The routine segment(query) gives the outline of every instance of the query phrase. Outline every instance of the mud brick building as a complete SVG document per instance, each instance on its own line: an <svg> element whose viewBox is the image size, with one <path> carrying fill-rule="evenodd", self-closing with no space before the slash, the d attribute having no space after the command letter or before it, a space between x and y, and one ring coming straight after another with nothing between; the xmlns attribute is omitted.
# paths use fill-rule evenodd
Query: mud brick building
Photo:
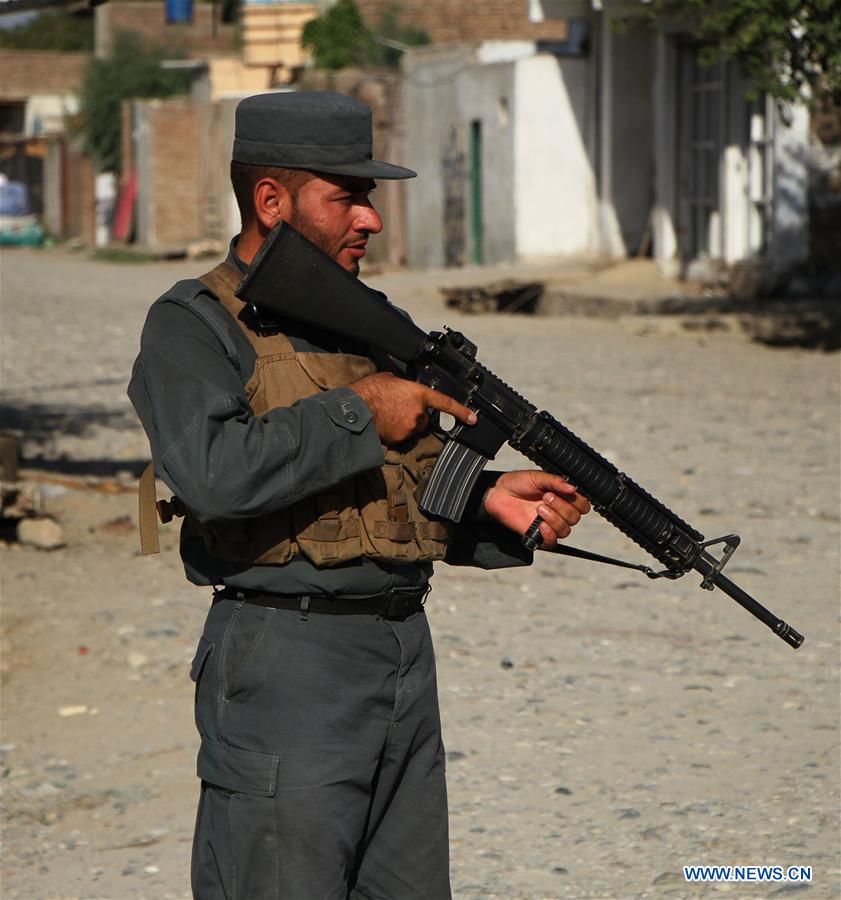
<svg viewBox="0 0 841 900"><path fill-rule="evenodd" d="M192 19L186 22L172 22L167 20L165 2L156 0L108 0L95 8L95 42L97 55L104 56L109 54L113 48L114 36L121 31L133 33L152 43L185 53L192 57L200 57L209 54L233 53L237 51L236 29L232 24L222 23L218 3L194 2L192 6Z"/></svg>
<svg viewBox="0 0 841 900"><path fill-rule="evenodd" d="M556 9L552 1L530 3L526 0L485 0L481 3L474 0L403 0L396 5L401 24L423 29L429 36L431 43L440 44L494 40L519 41L550 41L565 40L567 32L566 10ZM392 0L355 0L367 25L374 30L385 13L396 6Z"/></svg>

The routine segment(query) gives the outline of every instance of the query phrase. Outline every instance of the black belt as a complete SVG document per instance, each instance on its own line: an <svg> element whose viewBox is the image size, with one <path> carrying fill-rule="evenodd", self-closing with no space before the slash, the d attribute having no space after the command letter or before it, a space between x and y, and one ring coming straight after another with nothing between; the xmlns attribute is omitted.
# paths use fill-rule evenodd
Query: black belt
<svg viewBox="0 0 841 900"><path fill-rule="evenodd" d="M304 619L311 613L338 615L372 615L383 619L402 620L422 609L431 587L427 586L421 589L395 589L371 596L360 598L342 598L314 595L287 595L268 593L225 587L214 592L213 600L231 600L278 609L299 611Z"/></svg>

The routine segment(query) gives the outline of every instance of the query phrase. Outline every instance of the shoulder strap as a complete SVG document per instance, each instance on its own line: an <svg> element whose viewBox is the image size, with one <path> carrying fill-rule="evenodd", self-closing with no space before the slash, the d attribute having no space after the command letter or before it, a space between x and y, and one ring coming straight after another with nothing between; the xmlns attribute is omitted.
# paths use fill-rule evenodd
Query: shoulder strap
<svg viewBox="0 0 841 900"><path fill-rule="evenodd" d="M231 317L225 309L220 308L220 304L208 297L208 287L216 296L216 290L205 281L198 279L184 279L172 286L161 299L177 303L187 308L204 322L220 342L227 357L239 375L243 375L240 356L233 338ZM141 475L138 486L138 520L141 555L152 555L160 552L158 529L159 509L157 498L154 464L149 462ZM165 506L175 509L176 497ZM174 515L183 515L182 511L175 511Z"/></svg>
<svg viewBox="0 0 841 900"><path fill-rule="evenodd" d="M247 308L246 304L234 295L241 278L239 271L225 260L209 272L198 279L208 287L239 326L252 345L259 356L273 354L294 352L291 342L281 333L274 333L270 335L263 335L253 329L244 314Z"/></svg>
<svg viewBox="0 0 841 900"><path fill-rule="evenodd" d="M141 550L141 555L149 555L159 553L160 549L157 525L156 491L154 466L151 462L144 470L140 478L138 491L139 505L139 530Z"/></svg>
<svg viewBox="0 0 841 900"><path fill-rule="evenodd" d="M186 279L178 282L161 297L159 302L164 301L174 302L188 309L203 321L220 342L228 359L241 378L243 377L242 364L240 359L241 347L238 350L234 337L236 331L233 327L232 318L216 299L215 291L199 279Z"/></svg>

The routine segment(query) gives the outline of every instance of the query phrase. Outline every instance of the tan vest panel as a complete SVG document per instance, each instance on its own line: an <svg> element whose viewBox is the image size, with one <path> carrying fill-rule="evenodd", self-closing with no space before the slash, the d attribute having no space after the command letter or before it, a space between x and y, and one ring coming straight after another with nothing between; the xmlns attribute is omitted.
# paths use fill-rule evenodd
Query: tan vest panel
<svg viewBox="0 0 841 900"><path fill-rule="evenodd" d="M445 554L450 530L444 523L428 519L418 507L416 497L444 445L439 437L428 433L397 448L384 447L385 464L336 485L333 489L297 502L289 508L259 518L202 523L188 513L184 528L201 536L212 554L229 561L282 564L301 553L319 566L331 566L364 556L396 562L442 559ZM200 279L209 286L245 333L258 354L254 371L244 389L256 416L320 392L345 386L377 370L373 362L365 357L340 353L296 352L285 334L258 334L247 324L243 302L234 297L240 274L225 262Z"/></svg>

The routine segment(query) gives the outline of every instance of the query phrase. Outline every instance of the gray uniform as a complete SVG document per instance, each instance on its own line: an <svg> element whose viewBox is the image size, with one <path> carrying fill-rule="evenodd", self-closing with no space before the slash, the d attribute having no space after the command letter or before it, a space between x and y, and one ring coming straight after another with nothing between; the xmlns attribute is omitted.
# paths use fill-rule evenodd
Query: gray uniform
<svg viewBox="0 0 841 900"><path fill-rule="evenodd" d="M193 886L196 897L289 898L345 897L432 900L449 896L444 767L431 640L423 611L396 622L368 615L309 615L225 598L212 605L190 674L197 683L196 722L203 739L198 764L202 790L194 847ZM149 437L157 473L201 520L248 518L270 513L383 463L383 452L369 408L350 387L327 391L256 418L243 391L256 361L255 351L235 322L199 281L180 282L151 307L128 392ZM395 564L367 558L324 569L299 556L284 566L229 563L209 555L200 539L182 540L181 553L188 579L196 584L288 595L323 595L337 598L366 597L392 589L424 589L432 573L432 563ZM497 476L490 472L474 494L465 522L456 530L446 561L490 568L531 562L515 536L478 512L484 488ZM358 347L338 346L331 336L283 322L295 350L365 352ZM243 268L232 249L228 261ZM357 417L347 422L348 403Z"/></svg>

